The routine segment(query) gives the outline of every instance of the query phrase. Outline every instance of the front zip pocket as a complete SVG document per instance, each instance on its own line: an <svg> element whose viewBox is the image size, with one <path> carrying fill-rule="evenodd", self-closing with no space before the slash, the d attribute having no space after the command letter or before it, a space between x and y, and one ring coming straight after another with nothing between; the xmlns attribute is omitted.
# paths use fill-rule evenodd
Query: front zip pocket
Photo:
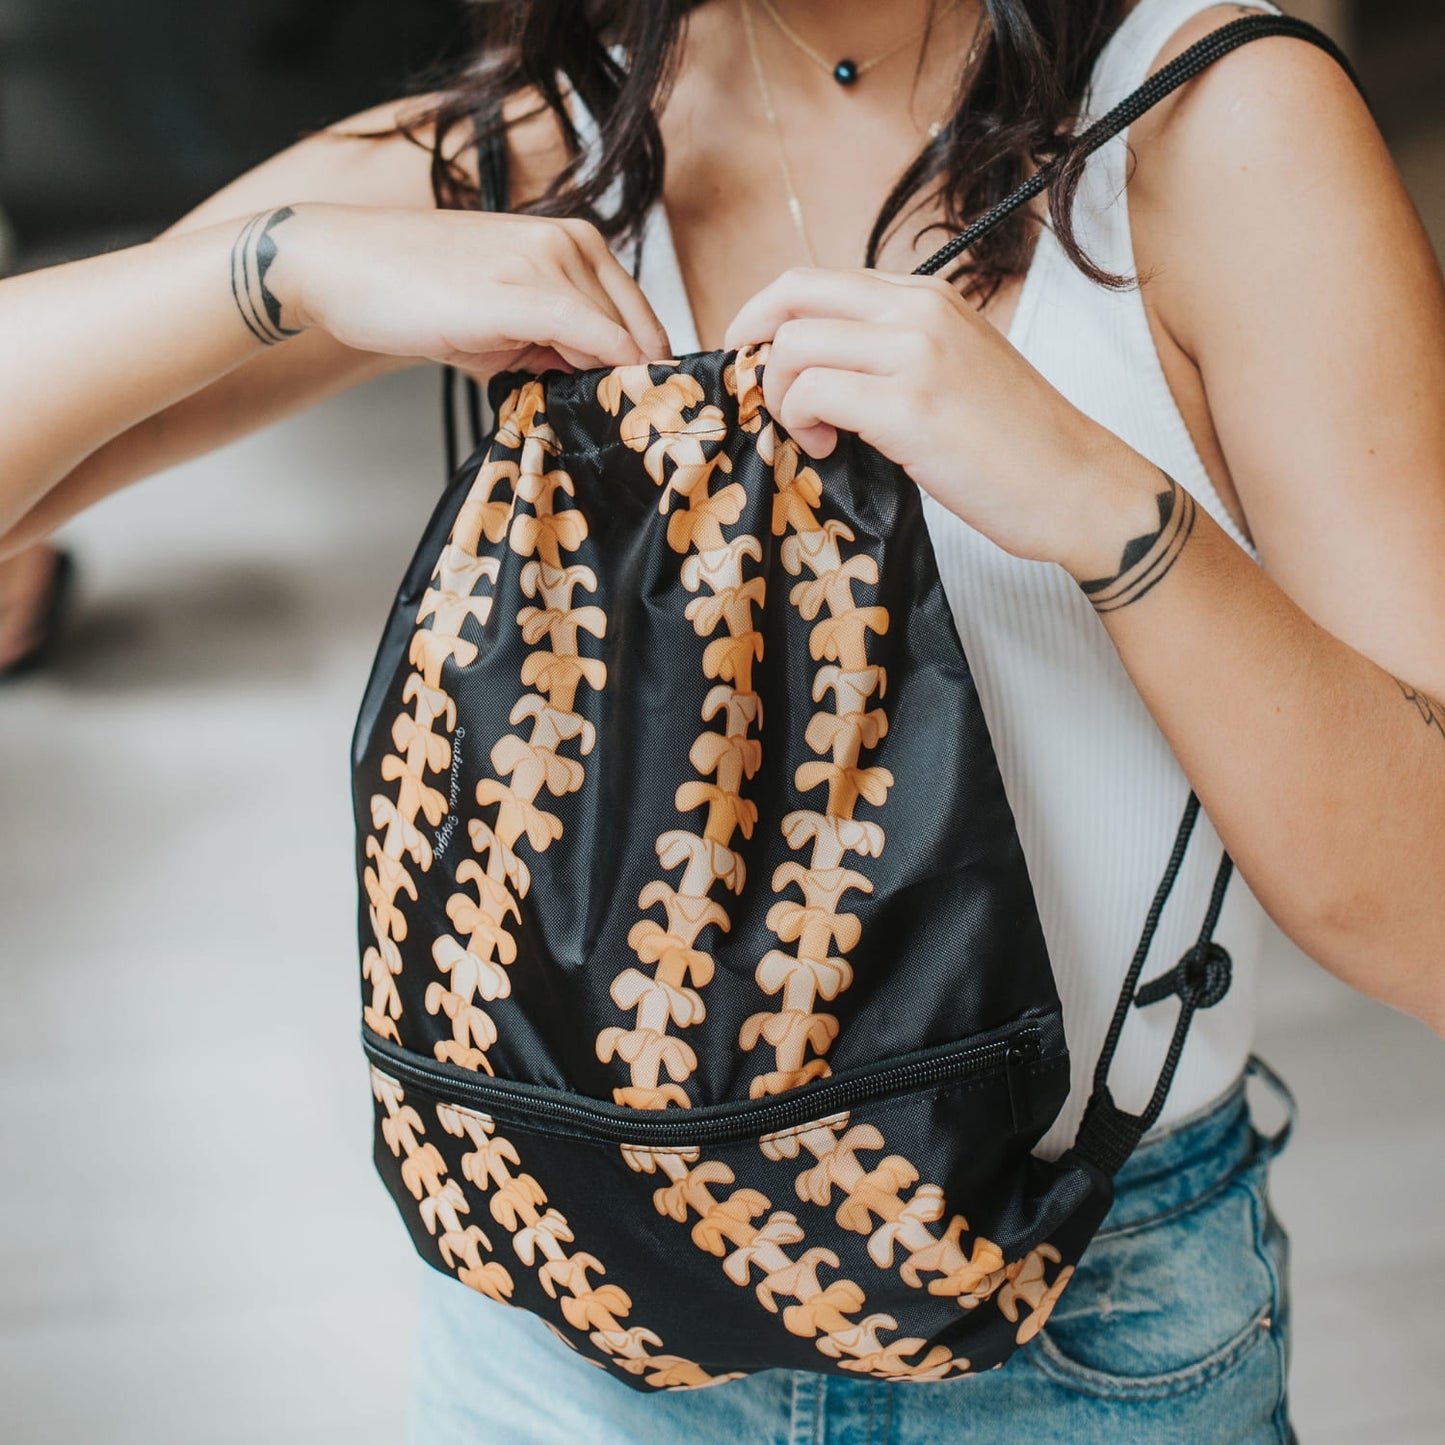
<svg viewBox="0 0 1445 1445"><path fill-rule="evenodd" d="M835 1115L878 1100L893 1099L1003 1070L1007 1078L1013 1128L1024 1127L1031 1110L1025 1105L1022 1073L1042 1059L1048 1019L1028 1018L995 1031L900 1058L842 1073L782 1094L744 1102L655 1111L634 1109L537 1085L483 1075L399 1047L362 1028L363 1047L372 1063L401 1082L506 1122L557 1136L604 1143L637 1143L663 1148L742 1141Z"/></svg>
<svg viewBox="0 0 1445 1445"><path fill-rule="evenodd" d="M1058 1012L1029 1010L998 1029L845 1070L783 1094L651 1111L622 1107L593 1095L478 1074L364 1032L376 1108L375 1159L423 1259L478 1291L542 1316L574 1349L652 1387L696 1387L762 1367L875 1373L887 1378L943 1379L992 1368L1043 1319L1072 1272L1069 1220L1079 1211L1107 1209L1080 1172L1040 1161L1031 1152L1068 1092L1068 1059Z"/></svg>

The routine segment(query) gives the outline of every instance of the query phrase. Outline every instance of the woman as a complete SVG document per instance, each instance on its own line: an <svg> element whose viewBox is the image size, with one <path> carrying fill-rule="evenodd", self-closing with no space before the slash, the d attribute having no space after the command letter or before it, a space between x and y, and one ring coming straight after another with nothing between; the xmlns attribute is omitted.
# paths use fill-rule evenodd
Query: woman
<svg viewBox="0 0 1445 1445"><path fill-rule="evenodd" d="M845 426L903 465L924 490L936 552L996 741L1064 999L1076 1089L1040 1152L1057 1155L1071 1139L1125 960L1190 783L1248 885L1231 891L1217 934L1235 959L1236 988L1197 1022L1159 1127L1123 1172L1118 1204L1040 1340L996 1374L916 1386L773 1372L691 1394L636 1396L567 1352L539 1322L430 1275L413 1405L417 1441L541 1440L1287 1439L1285 1241L1265 1202L1268 1155L1241 1102L1253 972L1270 922L1357 989L1445 1030L1438 881L1445 867L1445 464L1445 291L1425 238L1362 102L1328 58L1291 40L1262 41L1228 58L1133 130L1082 168L1076 191L980 252L956 284L906 277L939 237L1003 192L1081 112L1100 112L1181 49L1240 13L1202 0L965 0L928 7L923 0L708 0L694 7L618 0L610 36L634 62L617 96L573 6L535 0L516 63L479 68L455 92L364 116L278 156L217 195L154 243L0 284L10 422L0 435L3 547L16 553L107 492L377 373L430 358L471 369L607 366L771 338L766 401L807 450L824 455ZM476 190L476 162L458 117L506 96L511 215L435 210ZM1168 1020L1132 1022L1111 1078L1122 1104L1138 1105L1157 1071ZM1195 846L1156 946L1181 954L1210 889L1210 849ZM1139 564L1171 517L1182 544L1146 573ZM599 124L546 82L560 71L604 116ZM581 170L571 171L564 113L581 132Z"/></svg>

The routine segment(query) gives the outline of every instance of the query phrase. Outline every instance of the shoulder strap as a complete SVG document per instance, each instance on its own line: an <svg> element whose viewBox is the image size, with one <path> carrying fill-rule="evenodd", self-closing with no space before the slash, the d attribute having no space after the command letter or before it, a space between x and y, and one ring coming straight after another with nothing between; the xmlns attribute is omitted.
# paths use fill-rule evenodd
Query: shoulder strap
<svg viewBox="0 0 1445 1445"><path fill-rule="evenodd" d="M503 212L508 209L510 184L508 147L506 132L499 113L494 112L490 116L480 113L474 116L473 121L478 160L479 207L481 211Z"/></svg>
<svg viewBox="0 0 1445 1445"><path fill-rule="evenodd" d="M498 116L489 117L479 113L473 117L478 173L479 211L506 212L509 204L509 177L506 133ZM460 462L457 438L457 390L460 382L465 405L470 443L467 451L473 451L481 445L485 432L481 390L473 376L464 376L453 367L445 366L442 370L442 403L446 482L450 483Z"/></svg>
<svg viewBox="0 0 1445 1445"><path fill-rule="evenodd" d="M1199 799L1190 791L1175 842L1125 978L1095 1070L1091 1094L1071 1153L1112 1177L1160 1115L1195 1013L1222 1000L1230 986L1232 967L1228 952L1212 940L1234 865L1227 851L1222 854L1199 936L1175 967L1140 988L1140 979L1163 910L1172 890L1200 813ZM1332 56L1364 94L1357 75L1336 44L1316 28L1291 17L1260 14L1229 23L1180 54L1080 136L1074 157L1089 155L1129 128L1141 116L1225 55L1248 42L1273 36L1288 36L1312 43ZM1139 1115L1127 1113L1116 1105L1106 1080L1129 1011L1178 996L1180 1008L1166 1057L1149 1103ZM934 274L1051 185L1069 159L1062 156L1040 170L917 268L915 274Z"/></svg>
<svg viewBox="0 0 1445 1445"><path fill-rule="evenodd" d="M1075 155L1088 156L1127 129L1144 114L1225 55L1251 41L1274 36L1289 36L1316 45L1337 61L1363 95L1363 86L1346 56L1326 34L1307 23L1288 16L1258 14L1233 21L1199 41L1170 62L1080 136ZM1037 172L968 227L937 250L915 269L914 274L933 275L1054 183L1068 157L1059 157Z"/></svg>

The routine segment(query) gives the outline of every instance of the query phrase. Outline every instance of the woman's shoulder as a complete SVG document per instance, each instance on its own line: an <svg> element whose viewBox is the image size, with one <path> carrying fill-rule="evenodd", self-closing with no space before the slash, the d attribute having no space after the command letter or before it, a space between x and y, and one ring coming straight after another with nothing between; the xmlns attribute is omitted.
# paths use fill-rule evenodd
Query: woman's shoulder
<svg viewBox="0 0 1445 1445"><path fill-rule="evenodd" d="M1325 50L1294 36L1273 36L1254 40L1221 58L1190 83L1147 113L1130 130L1136 168L1130 179L1131 193L1189 185L1190 162L1220 174L1272 159L1294 166L1321 155L1322 148L1347 149L1350 142L1379 137L1368 108L1348 73ZM1263 13L1254 6L1212 5L1193 14L1165 37L1147 69L1151 76L1193 45L1244 15Z"/></svg>
<svg viewBox="0 0 1445 1445"><path fill-rule="evenodd" d="M1411 616L1437 566L1406 536L1387 533L1387 518L1438 516L1441 434L1433 412L1414 400L1432 393L1445 356L1445 289L1425 231L1370 111L1345 70L1324 51L1299 39L1275 37L1252 42L1222 59L1130 131L1129 206L1135 253L1166 355L1184 358L1173 374L1189 374L1267 570L1316 621L1347 641L1389 657L1398 642L1399 617ZM1240 13L1234 6L1204 10L1168 40L1159 64Z"/></svg>
<svg viewBox="0 0 1445 1445"><path fill-rule="evenodd" d="M1141 275L1157 272L1161 312L1192 310L1197 292L1221 281L1223 272L1264 262L1267 255L1293 254L1296 264L1325 264L1322 229L1335 231L1351 213L1371 208L1398 231L1410 218L1399 177L1371 113L1349 74L1325 50L1295 37L1277 36L1255 40L1226 55L1136 123L1129 132L1129 206ZM1233 5L1204 8L1169 36L1150 67L1152 73L1247 9Z"/></svg>

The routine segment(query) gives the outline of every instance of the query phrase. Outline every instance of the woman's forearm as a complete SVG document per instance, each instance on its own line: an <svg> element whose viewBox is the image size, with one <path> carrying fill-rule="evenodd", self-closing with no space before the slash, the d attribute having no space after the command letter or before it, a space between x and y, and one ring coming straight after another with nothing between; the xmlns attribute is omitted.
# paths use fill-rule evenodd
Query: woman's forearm
<svg viewBox="0 0 1445 1445"><path fill-rule="evenodd" d="M284 208L256 222L232 222L174 235L94 258L6 279L0 283L0 396L4 397L4 425L0 429L0 536L6 532L55 485L112 438L220 378L294 330L279 297L284 294L286 213ZM275 267L265 268L274 249Z"/></svg>
<svg viewBox="0 0 1445 1445"><path fill-rule="evenodd" d="M235 406L253 418L279 409L291 369L259 357L301 329L320 339L284 347L310 396L323 394L328 384L424 358L486 376L498 370L629 365L672 352L665 332L644 295L595 226L578 221L311 202L259 212L250 219L169 234L143 246L0 282L0 391L5 407L0 431L0 552L75 509L152 459L161 461L239 429L226 415L180 418L178 404L211 387L216 408ZM143 438L145 456L116 456L78 476L81 464L152 417L160 435ZM232 388L214 385L250 361L267 376ZM67 478L66 496L44 509L38 503Z"/></svg>
<svg viewBox="0 0 1445 1445"><path fill-rule="evenodd" d="M1113 512L1114 568L1098 568L1096 556L1068 567L1095 605L1138 691L1174 750L1214 824L1262 904L1303 950L1351 986L1445 1030L1445 709L1317 625L1181 490L1177 506L1158 502L1168 484L1157 469L1121 447L1111 456L1110 495L1118 496L1122 471L1134 500ZM1152 547L1135 542L1129 566L1122 565L1125 542L1150 535L1138 519L1170 512Z"/></svg>

